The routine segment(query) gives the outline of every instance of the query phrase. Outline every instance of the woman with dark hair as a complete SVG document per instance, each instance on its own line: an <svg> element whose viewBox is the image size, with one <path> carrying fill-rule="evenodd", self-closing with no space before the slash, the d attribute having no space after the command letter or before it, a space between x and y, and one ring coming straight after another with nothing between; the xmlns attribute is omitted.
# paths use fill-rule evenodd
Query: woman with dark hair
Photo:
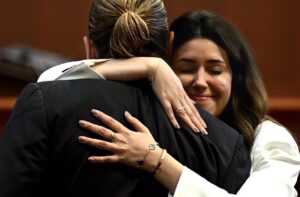
<svg viewBox="0 0 300 197"><path fill-rule="evenodd" d="M218 47L224 62L221 62L214 58L213 54L207 59L206 66L206 72L213 76L222 75L222 64L226 64L231 73L231 88L226 106L222 107L219 111L214 111L207 109L211 114L217 116L228 124L237 129L243 134L250 149L254 139L254 131L261 122L263 120L267 118L266 113L266 103L267 97L264 85L258 71L255 61L245 40L231 25L222 18L215 15L209 12L191 12L179 18L172 23L170 30L175 32L175 38L173 44L172 60L171 64L174 71L181 80L188 94L193 98L191 91L196 91L187 86L191 84L186 84L183 78L187 75L195 75L200 68L195 65L198 63L202 63L200 58L197 53L197 47L206 44L201 41L210 42ZM194 89L199 92L200 87L196 84Z"/></svg>
<svg viewBox="0 0 300 197"><path fill-rule="evenodd" d="M248 145L252 160L251 175L236 195L241 196L298 196L294 188L300 168L300 159L298 147L290 133L282 126L266 114L266 92L253 57L245 40L234 27L221 17L207 11L189 12L178 18L171 26L174 36L171 61L172 68L181 81L189 97L207 111L223 120L228 124L242 133ZM175 196L231 196L232 194L214 185L181 164L161 149L154 151L148 150L146 145L156 143L149 131L136 119L126 112L125 117L139 133L131 132L125 127L100 111L93 110L94 116L106 123L112 130L84 121L79 122L81 126L107 139L111 132L115 132L118 136L112 141L106 142L102 140L94 139L81 136L79 141L89 145L110 151L114 154L110 156L94 156L89 158L90 162L101 163L120 162L135 167L137 158L144 158L144 169L150 172L155 172L154 176ZM169 72L163 69L154 73L155 79L159 73L158 89L163 88L168 95L173 87ZM162 99L172 98L171 94ZM104 73L108 79L111 74ZM101 69L105 70L105 64Z"/></svg>

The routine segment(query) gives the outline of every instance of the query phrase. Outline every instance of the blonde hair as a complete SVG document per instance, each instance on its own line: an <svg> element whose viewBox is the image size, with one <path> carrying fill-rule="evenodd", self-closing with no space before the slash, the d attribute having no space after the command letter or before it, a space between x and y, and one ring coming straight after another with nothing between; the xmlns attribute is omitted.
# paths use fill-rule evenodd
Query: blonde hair
<svg viewBox="0 0 300 197"><path fill-rule="evenodd" d="M125 58L136 56L153 56L166 57L168 34L167 15L162 0L95 0L92 5L90 12L89 35L90 38L94 43L101 57Z"/></svg>

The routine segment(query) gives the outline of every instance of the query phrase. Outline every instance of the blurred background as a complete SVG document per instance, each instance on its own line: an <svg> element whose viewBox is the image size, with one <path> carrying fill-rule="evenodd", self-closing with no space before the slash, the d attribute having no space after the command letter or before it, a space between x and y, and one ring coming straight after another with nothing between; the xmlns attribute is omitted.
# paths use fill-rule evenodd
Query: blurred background
<svg viewBox="0 0 300 197"><path fill-rule="evenodd" d="M0 134L3 129L18 95L24 86L31 81L35 81L42 70L59 63L71 60L77 60L85 58L85 53L82 38L87 32L89 6L93 0L0 0ZM283 1L271 0L253 0L249 1L231 0L164 0L170 23L179 15L191 10L202 9L211 10L231 21L245 36L249 42L255 55L269 94L269 113L290 129L299 140L300 132L300 30L300 14L298 10L300 6L300 1L296 0Z"/></svg>

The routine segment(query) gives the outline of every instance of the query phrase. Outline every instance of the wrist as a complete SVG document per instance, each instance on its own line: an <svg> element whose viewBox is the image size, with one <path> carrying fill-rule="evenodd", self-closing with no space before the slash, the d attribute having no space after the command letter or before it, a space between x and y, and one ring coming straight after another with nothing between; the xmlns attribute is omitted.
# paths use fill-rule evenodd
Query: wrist
<svg viewBox="0 0 300 197"><path fill-rule="evenodd" d="M155 174L159 172L157 171L160 171L161 166L164 161L166 156L167 156L167 152L166 149L163 149L158 162L154 170L153 172L152 170L153 175L157 175Z"/></svg>
<svg viewBox="0 0 300 197"><path fill-rule="evenodd" d="M159 58L152 58L148 59L148 64L147 62L148 68L148 75L147 77L150 82L152 82L154 79L159 66L160 66L162 60Z"/></svg>
<svg viewBox="0 0 300 197"><path fill-rule="evenodd" d="M163 149L158 146L157 146L155 150L150 152L150 153L145 160L144 170L148 171L146 172L151 172L151 173L155 171L160 160L161 154L163 153Z"/></svg>
<svg viewBox="0 0 300 197"><path fill-rule="evenodd" d="M183 170L183 165L180 163L170 155L168 154L166 154L166 155L160 166L154 175L155 178L161 183L169 190L171 194L174 194L175 191L179 180Z"/></svg>
<svg viewBox="0 0 300 197"><path fill-rule="evenodd" d="M99 62L101 63L97 63L90 68L92 69L97 73L105 78L106 78L106 69L107 69L105 65L104 67L104 63L107 63L105 62Z"/></svg>

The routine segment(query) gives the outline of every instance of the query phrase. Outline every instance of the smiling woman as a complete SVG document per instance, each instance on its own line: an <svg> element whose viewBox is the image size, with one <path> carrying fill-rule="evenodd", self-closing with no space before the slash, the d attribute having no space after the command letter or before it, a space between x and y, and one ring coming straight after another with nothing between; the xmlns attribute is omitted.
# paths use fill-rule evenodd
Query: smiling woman
<svg viewBox="0 0 300 197"><path fill-rule="evenodd" d="M212 41L208 39L199 38L187 42L177 49L173 55L172 61L173 69L181 81L185 90L192 100L193 100L211 114L218 116L224 109L229 100L231 93L231 87L232 75L231 70L226 53Z"/></svg>
<svg viewBox="0 0 300 197"><path fill-rule="evenodd" d="M235 196L291 196L296 197L297 193L294 187L300 170L300 157L297 145L289 131L266 114L266 92L254 59L245 39L232 25L221 17L206 11L196 11L185 14L174 21L170 28L174 33L173 48L171 60L172 67L182 83L189 97L206 110L242 133L250 151L252 162L250 176ZM202 177L186 168L183 169L180 175L166 175L169 170L177 166L179 162L167 158L156 177L165 187L170 181L174 183L167 189L176 196L233 196L226 191L210 183ZM139 154L137 146L142 144L143 138L134 141L126 141L121 133L124 128L117 128L117 124L106 124L111 128L110 132L115 132L122 137L123 141L116 138L107 144L128 150L123 152L114 151L111 157L119 159L113 161L127 164ZM128 120L140 133L147 133L147 128L136 127L142 123L133 122L131 116ZM103 163L112 162L100 156L94 156L91 161ZM168 73L160 72L160 79L166 81L162 87L168 86ZM97 140L90 139L81 142L97 147ZM98 118L102 121L105 115L101 114ZM101 149L110 150L108 146L102 146ZM93 131L92 127L82 126L87 129ZM166 89L172 89L171 85ZM133 154L125 154L129 152Z"/></svg>

